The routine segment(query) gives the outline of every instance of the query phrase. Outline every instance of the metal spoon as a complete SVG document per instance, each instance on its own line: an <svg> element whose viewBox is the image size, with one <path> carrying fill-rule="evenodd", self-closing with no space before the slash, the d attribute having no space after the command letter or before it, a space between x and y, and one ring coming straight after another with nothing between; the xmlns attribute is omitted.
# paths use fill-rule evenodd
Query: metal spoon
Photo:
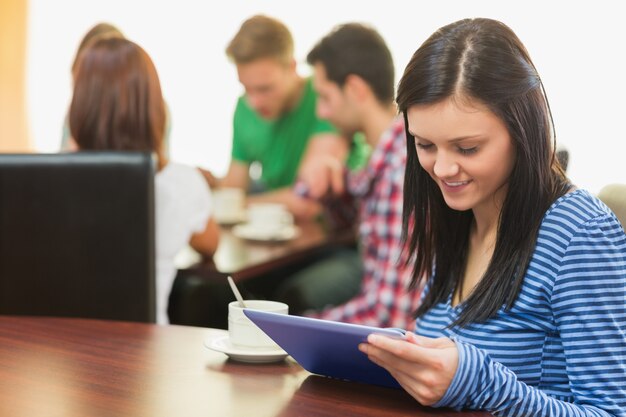
<svg viewBox="0 0 626 417"><path fill-rule="evenodd" d="M227 279L230 286L235 296L239 303L240 307L245 308L247 308L242 296L239 291L234 282L231 276L228 276Z"/></svg>

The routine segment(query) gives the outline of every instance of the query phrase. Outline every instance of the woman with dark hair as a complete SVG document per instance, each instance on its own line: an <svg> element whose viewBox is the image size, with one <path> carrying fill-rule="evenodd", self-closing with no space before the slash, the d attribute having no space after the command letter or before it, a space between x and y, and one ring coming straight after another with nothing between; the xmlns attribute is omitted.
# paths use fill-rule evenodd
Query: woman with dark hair
<svg viewBox="0 0 626 417"><path fill-rule="evenodd" d="M199 252L208 256L213 254L217 246L219 230L211 215L211 198L210 191L202 175L197 169L168 161L163 152L163 143L166 125L166 112L156 69L148 54L138 45L124 38L102 38L90 43L82 53L76 70L74 92L70 108L69 118L73 147L82 150L148 151L154 154L158 170L155 180L157 307L157 322L167 323L167 308L169 295L176 271L173 260L176 254L188 243Z"/></svg>
<svg viewBox="0 0 626 417"><path fill-rule="evenodd" d="M374 362L386 368L412 396L425 405L488 410L497 416L573 415L626 416L626 235L612 211L588 192L571 186L556 158L552 118L541 80L526 50L512 30L500 22L487 19L465 19L440 28L413 55L400 82L396 99L405 119L408 155L404 191L403 231L414 260L413 286L426 279L422 302L417 311L416 331L401 341L373 335L360 347Z"/></svg>

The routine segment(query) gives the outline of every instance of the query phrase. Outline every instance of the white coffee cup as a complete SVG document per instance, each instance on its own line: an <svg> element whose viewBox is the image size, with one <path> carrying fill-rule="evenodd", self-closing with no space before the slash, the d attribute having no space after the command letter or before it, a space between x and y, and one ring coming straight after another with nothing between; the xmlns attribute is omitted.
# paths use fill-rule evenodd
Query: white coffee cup
<svg viewBox="0 0 626 417"><path fill-rule="evenodd" d="M275 349L280 347L259 328L244 314L243 310L238 301L234 301L229 304L228 324L229 340L233 346L246 348ZM264 300L244 300L248 309L258 310L271 312L288 315L288 305L280 302Z"/></svg>
<svg viewBox="0 0 626 417"><path fill-rule="evenodd" d="M248 224L256 229L264 231L277 231L293 225L294 221L293 215L290 213L285 205L276 203L253 203L248 206L247 214Z"/></svg>
<svg viewBox="0 0 626 417"><path fill-rule="evenodd" d="M218 222L235 220L240 220L244 213L245 198L245 194L243 190L239 188L218 188L212 192L214 204L214 213L215 217Z"/></svg>

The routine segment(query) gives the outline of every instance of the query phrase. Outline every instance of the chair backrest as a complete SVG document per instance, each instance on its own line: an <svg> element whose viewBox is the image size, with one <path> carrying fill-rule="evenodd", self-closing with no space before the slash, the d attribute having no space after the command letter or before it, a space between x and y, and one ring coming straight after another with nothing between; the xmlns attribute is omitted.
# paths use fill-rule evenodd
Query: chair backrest
<svg viewBox="0 0 626 417"><path fill-rule="evenodd" d="M626 184L609 184L602 188L598 194L598 198L601 200L613 211L625 230L626 230Z"/></svg>
<svg viewBox="0 0 626 417"><path fill-rule="evenodd" d="M0 154L0 314L63 316L150 322L155 322L154 165L150 154L135 152L78 152L61 154Z"/></svg>

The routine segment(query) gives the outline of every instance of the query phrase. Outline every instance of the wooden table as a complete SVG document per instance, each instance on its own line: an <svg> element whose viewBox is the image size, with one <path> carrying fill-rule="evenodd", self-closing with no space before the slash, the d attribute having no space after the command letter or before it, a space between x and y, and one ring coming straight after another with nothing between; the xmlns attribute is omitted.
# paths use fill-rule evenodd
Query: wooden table
<svg viewBox="0 0 626 417"><path fill-rule="evenodd" d="M414 416L488 416L481 412L463 413L422 408L403 391L329 379L311 375L290 359L277 364L251 365L234 362L221 353L208 350L202 342L216 330L179 326L160 326L148 324L89 320L0 316L0 417L81 416L131 416L135 417L184 416L256 417L275 416Z"/></svg>
<svg viewBox="0 0 626 417"><path fill-rule="evenodd" d="M196 326L226 328L227 324L227 304L234 299L226 280L228 274L237 282L248 281L258 277L271 275L278 278L288 276L333 246L354 244L355 234L348 231L341 233L328 233L324 226L318 222L298 223L300 232L295 238L285 241L270 242L247 240L236 236L230 227L221 227L220 243L217 251L212 259L203 259L190 249L176 260L178 271L170 298L169 318L171 323ZM244 297L250 297L250 294L259 294L258 289L251 289L244 284L240 288L244 293ZM272 288L276 283L263 282L264 288ZM261 294L261 298L269 296Z"/></svg>
<svg viewBox="0 0 626 417"><path fill-rule="evenodd" d="M323 225L317 222L297 224L300 232L293 240L269 242L247 240L233 235L231 227L222 227L218 249L212 259L191 259L196 262L183 261L179 266L179 273L200 275L208 278L221 277L231 275L235 281L240 281L255 277L280 267L288 266L304 260L332 244L349 244L354 242L356 236L350 232L345 232L338 234L331 234L326 231Z"/></svg>

